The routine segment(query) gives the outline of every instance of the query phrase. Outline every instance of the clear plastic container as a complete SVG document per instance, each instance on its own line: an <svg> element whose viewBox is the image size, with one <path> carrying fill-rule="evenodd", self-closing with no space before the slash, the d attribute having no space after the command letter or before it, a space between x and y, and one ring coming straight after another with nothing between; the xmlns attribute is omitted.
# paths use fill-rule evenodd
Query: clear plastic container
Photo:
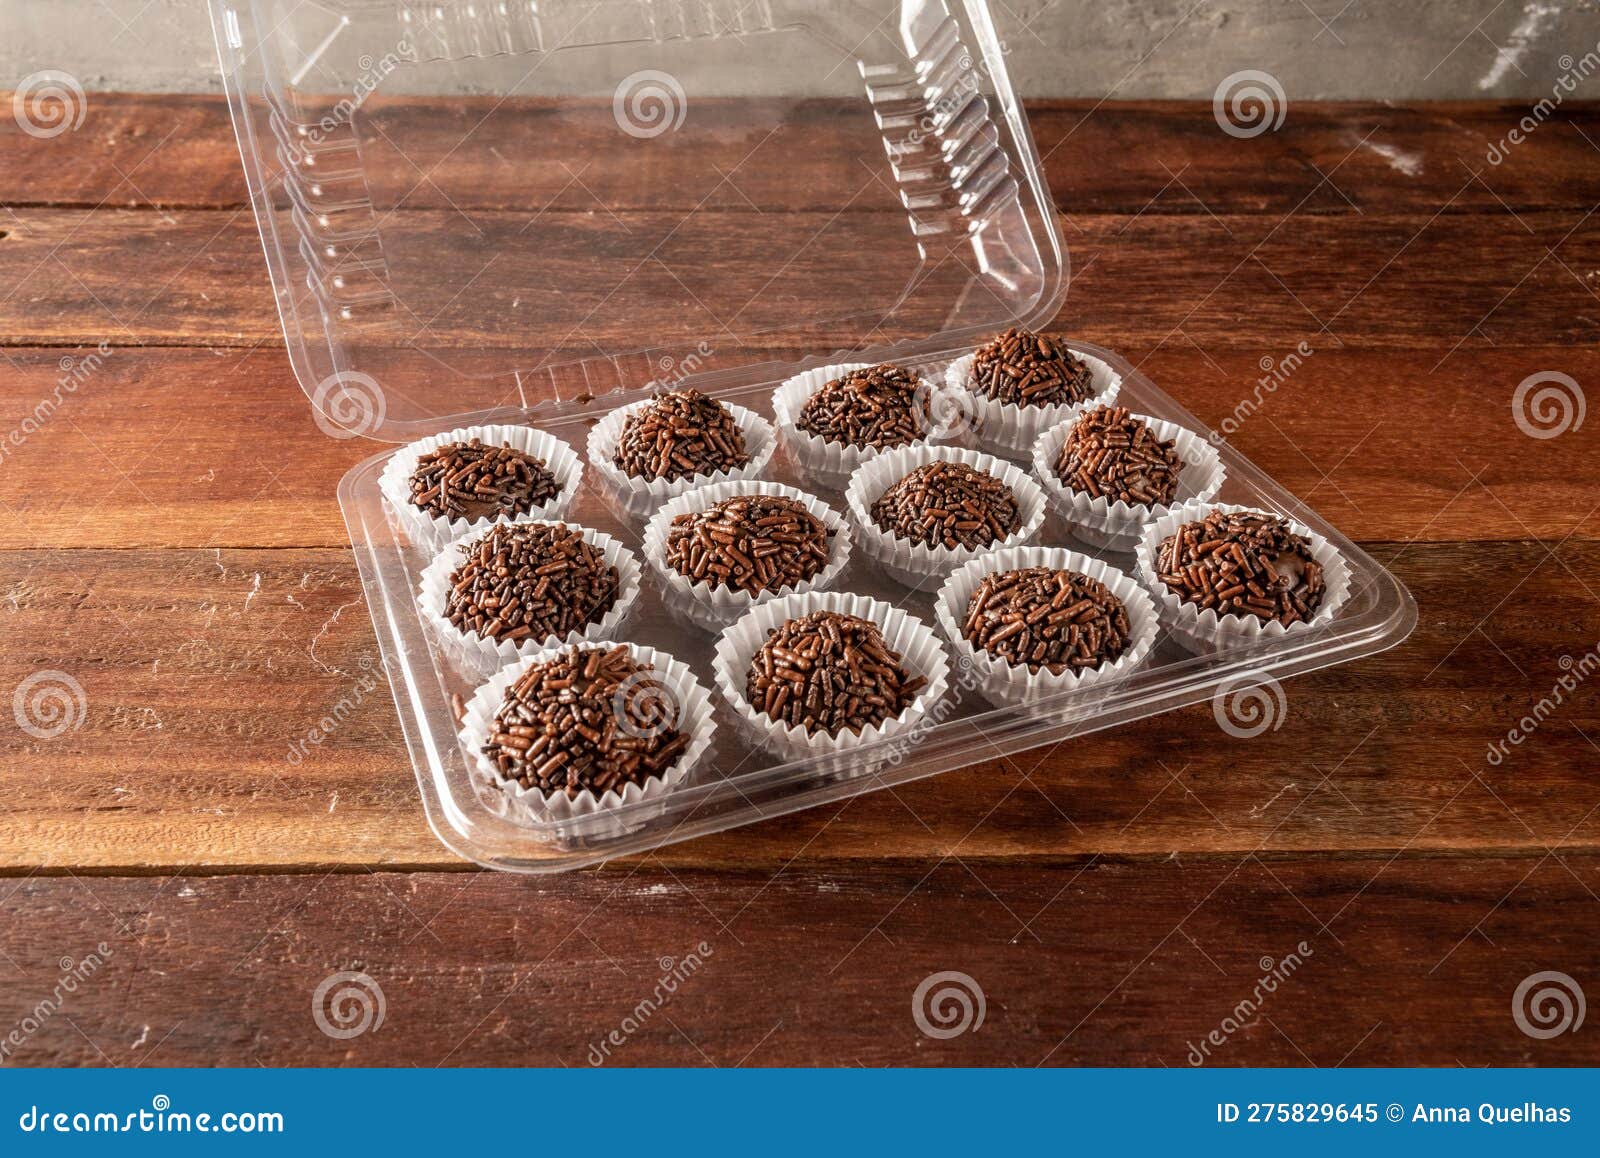
<svg viewBox="0 0 1600 1158"><path fill-rule="evenodd" d="M211 0L219 56L291 360L325 433L402 443L464 426L496 422L534 425L582 453L589 429L606 413L665 386L694 387L771 419L773 389L805 367L896 360L932 381L986 337L1014 323L1042 329L1065 301L1069 267L1037 154L1006 71L1005 42L1028 34L1007 7L982 0L904 0L868 6L807 0L320 0ZM463 857L505 871L558 872L994 758L1203 701L1228 686L1283 678L1384 650L1407 636L1417 616L1407 591L1365 553L1224 444L1225 482L1215 499L1281 512L1328 539L1350 567L1350 596L1329 624L1202 657L1164 637L1132 674L1018 708L993 708L960 677L914 732L835 758L781 759L753 746L719 696L713 747L688 781L594 827L505 819L472 782L454 708L483 682L426 631L414 595L431 549L410 539L378 489L392 447L350 470L338 491L427 816L442 842ZM708 689L715 634L673 614L648 568L627 638L679 658ZM932 627L935 584L914 592L883 573L858 549L832 587L893 603ZM1073 341L1123 377L1119 405L1206 434L1197 420L1116 353ZM566 518L639 547L643 523L615 512L590 469ZM1033 543L1071 547L1133 573L1133 552L1078 541L1053 511ZM842 491L816 485L780 446L762 477L804 489L843 513Z"/></svg>

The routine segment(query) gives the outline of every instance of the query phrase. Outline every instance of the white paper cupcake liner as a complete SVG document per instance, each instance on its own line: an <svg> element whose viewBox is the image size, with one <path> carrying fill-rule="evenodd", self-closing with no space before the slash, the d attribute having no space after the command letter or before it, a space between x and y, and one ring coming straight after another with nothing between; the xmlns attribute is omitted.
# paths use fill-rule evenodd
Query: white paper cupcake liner
<svg viewBox="0 0 1600 1158"><path fill-rule="evenodd" d="M379 488L409 537L426 550L436 551L455 539L498 522L560 520L570 508L580 489L583 469L581 460L566 443L543 431L529 427L513 425L486 425L459 428L405 445L394 453L380 475ZM490 446L507 445L544 461L560 487L556 497L524 513L471 520L460 518L450 519L429 515L411 503L409 480L421 457L449 443L466 442L475 437Z"/></svg>
<svg viewBox="0 0 1600 1158"><path fill-rule="evenodd" d="M617 570L620 585L613 606L601 618L560 638L526 638L515 642L488 639L460 630L445 617L446 600L451 589L450 576L482 534L461 538L441 549L421 574L416 599L423 620L457 663L471 673L485 676L518 659L553 646L585 640L613 638L625 634L625 628L639 598L642 570L637 557L617 540L603 533L572 523L560 524L552 520L518 520L518 525L537 523L568 526L601 552L607 562Z"/></svg>
<svg viewBox="0 0 1600 1158"><path fill-rule="evenodd" d="M761 480L742 480L697 488L669 502L651 517L644 532L641 550L663 589L663 603L669 612L705 629L719 632L754 606L788 595L829 588L848 563L854 538L847 522L838 512L820 500L792 486ZM667 537L677 515L701 512L718 503L742 495L784 496L800 503L830 531L828 562L821 572L806 581L769 590L758 595L693 580L672 568L666 561Z"/></svg>
<svg viewBox="0 0 1600 1158"><path fill-rule="evenodd" d="M951 363L946 370L946 386L961 396L963 405L969 408L974 435L978 445L984 450L1023 462L1028 461L1034 444L1045 430L1084 410L1113 403L1120 392L1121 376L1104 361L1069 346L1074 355L1087 363L1092 372L1093 396L1081 403L1026 406L1000 402L970 388L969 379L975 355L968 354Z"/></svg>
<svg viewBox="0 0 1600 1158"><path fill-rule="evenodd" d="M750 462L739 469L708 472L674 480L643 480L625 474L613 461L624 424L629 414L651 404L653 399L647 398L609 412L591 429L587 442L587 458L603 485L602 490L613 506L625 517L636 520L646 518L665 502L698 487L736 480L757 478L764 471L776 447L776 435L771 425L765 418L746 408L723 402L743 436Z"/></svg>
<svg viewBox="0 0 1600 1158"><path fill-rule="evenodd" d="M1036 535L1044 520L1047 503L1042 489L1020 469L993 456L958 447L924 445L899 448L879 455L858 468L845 492L846 501L861 551L898 582L917 589L933 576L943 577L972 559L1029 542ZM998 478L1010 488L1018 503L1021 527L1001 542L974 548L930 547L901 539L879 527L870 515L871 507L886 489L916 468L935 461L960 462Z"/></svg>
<svg viewBox="0 0 1600 1158"><path fill-rule="evenodd" d="M1219 616L1213 608L1200 609L1181 600L1162 582L1156 571L1155 558L1160 542L1184 524L1201 520L1214 510L1229 513L1264 510L1258 507L1224 504L1197 500L1174 507L1145 527L1135 552L1140 579L1154 599L1163 623L1176 639L1195 653L1206 654L1306 631L1330 622L1350 595L1350 574L1348 566L1331 543L1304 525L1284 516L1291 530L1309 540L1311 555L1323 566L1325 587L1321 605L1311 621L1287 625L1233 613Z"/></svg>
<svg viewBox="0 0 1600 1158"><path fill-rule="evenodd" d="M1099 548L1133 552L1145 525L1175 506L1195 500L1206 501L1215 496L1225 480L1225 469L1217 451L1209 442L1181 425L1143 415L1132 415L1146 425L1157 439L1175 441L1175 449L1183 461L1177 494L1172 504L1132 504L1103 497L1092 497L1065 484L1055 471L1055 463L1067 436L1082 414L1078 413L1044 431L1034 445L1032 456L1032 475L1044 490L1052 508L1066 521L1076 537Z"/></svg>
<svg viewBox="0 0 1600 1158"><path fill-rule="evenodd" d="M936 634L921 621L884 602L848 592L810 592L786 596L756 606L724 631L715 645L712 666L716 687L738 718L746 738L784 759L812 756L837 756L830 770L863 776L891 758L892 744L867 753L859 750L912 729L946 694L949 676L949 660ZM790 619L825 610L856 616L879 625L889 649L899 654L908 673L926 678L928 683L901 715L856 732L813 733L774 720L752 705L745 696L745 682L751 662L771 630Z"/></svg>
<svg viewBox="0 0 1600 1158"><path fill-rule="evenodd" d="M780 439L805 477L824 487L842 490L853 472L863 463L884 452L880 449L831 442L802 430L795 423L807 400L830 382L854 370L869 368L879 363L845 363L808 370L789 378L774 391L772 398L774 420ZM948 389L919 375L923 412L930 424L929 433L912 445L935 442L945 437L962 424L960 402L950 395Z"/></svg>
<svg viewBox="0 0 1600 1158"><path fill-rule="evenodd" d="M996 706L1027 706L1132 673L1147 657L1158 639L1159 619L1153 600L1134 577L1101 561L1061 547L1018 547L992 553L958 568L940 588L935 598L934 615L959 668L971 668L979 677L978 692ZM1099 581L1121 600L1127 611L1131 633L1129 645L1120 658L1092 669L1067 670L1057 673L1015 665L969 642L961 633L972 594L985 577L995 573L1033 567L1071 570ZM1086 710L1090 705L1063 705L1063 713Z"/></svg>
<svg viewBox="0 0 1600 1158"><path fill-rule="evenodd" d="M467 703L458 738L474 780L486 805L497 815L517 823L556 827L536 835L548 839L612 837L634 831L661 814L666 794L689 778L708 752L716 729L712 698L686 665L669 654L642 645L624 643L635 662L650 664L677 709L677 728L690 734L690 742L664 776L625 786L621 793L611 790L598 797L587 790L573 799L561 792L546 794L503 779L482 750L507 689L533 664L548 661L576 644L542 649L503 669L478 688ZM581 645L612 649L620 644L610 639L587 640ZM648 801L655 805L643 808L633 807Z"/></svg>

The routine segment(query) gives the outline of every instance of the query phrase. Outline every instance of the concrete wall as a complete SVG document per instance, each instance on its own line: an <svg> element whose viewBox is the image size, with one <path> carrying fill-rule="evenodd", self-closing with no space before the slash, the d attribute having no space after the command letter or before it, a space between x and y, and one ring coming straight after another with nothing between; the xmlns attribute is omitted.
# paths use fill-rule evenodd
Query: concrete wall
<svg viewBox="0 0 1600 1158"><path fill-rule="evenodd" d="M1531 101L1547 95L1586 53L1600 51L1600 0L1278 0L990 0L1009 47L1012 76L1025 94L1040 96L1211 99L1222 78L1242 69L1260 69L1276 77L1291 99L1394 99L1502 98ZM67 71L89 90L214 91L219 87L204 0L0 0L0 88L15 87L22 78L45 68ZM752 54L749 44L726 43L695 59L711 74L695 87L707 92L804 91L836 87L846 76L822 85L804 70ZM341 0L301 0L301 19L336 19ZM446 74L437 81L442 91L470 87L466 79ZM1600 82L1589 76L1575 95L1600 97ZM886 7L888 0L862 0L869 7Z"/></svg>

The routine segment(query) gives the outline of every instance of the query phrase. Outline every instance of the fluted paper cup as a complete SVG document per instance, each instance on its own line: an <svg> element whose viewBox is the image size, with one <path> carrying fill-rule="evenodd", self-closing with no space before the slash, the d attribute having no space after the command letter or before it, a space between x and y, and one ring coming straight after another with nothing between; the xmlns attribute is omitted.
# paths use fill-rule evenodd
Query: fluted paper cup
<svg viewBox="0 0 1600 1158"><path fill-rule="evenodd" d="M634 412L652 404L652 397L610 411L589 432L586 457L601 482L604 495L623 516L636 521L646 518L665 502L698 487L719 483L759 477L766 468L776 447L776 436L770 423L758 414L746 408L717 400L728 410L743 438L750 461L738 469L707 472L673 480L643 480L626 474L613 461L626 419Z"/></svg>
<svg viewBox="0 0 1600 1158"><path fill-rule="evenodd" d="M500 522L560 520L570 508L580 489L583 470L582 462L565 442L543 431L530 427L514 425L484 425L459 428L412 442L395 451L378 478L380 490L408 536L424 550L437 551L455 539ZM474 438L492 447L507 445L543 461L555 478L558 490L555 497L523 513L473 519L449 519L428 514L411 503L409 481L421 457L448 444L467 442Z"/></svg>
<svg viewBox="0 0 1600 1158"><path fill-rule="evenodd" d="M1045 430L1085 410L1114 403L1120 391L1121 377L1110 365L1095 357L1069 346L1071 352L1091 367L1094 394L1082 403L1023 406L994 400L971 386L970 377L975 355L968 354L951 363L946 369L946 385L950 390L959 392L963 405L969 408L974 435L979 446L986 451L1022 462L1029 461L1034 444Z"/></svg>
<svg viewBox="0 0 1600 1158"><path fill-rule="evenodd" d="M912 446L885 452L865 463L853 476L844 494L860 550L899 583L918 589L931 577L945 577L956 568L980 556L1029 542L1038 532L1046 514L1046 495L1024 471L988 454L952 446ZM871 516L871 507L886 489L918 467L937 461L959 462L996 477L1010 489L1018 504L1021 527L1003 540L980 547L930 547L902 539L880 528Z"/></svg>
<svg viewBox="0 0 1600 1158"><path fill-rule="evenodd" d="M1173 440L1182 463L1177 493L1172 504L1132 504L1102 496L1092 497L1067 485L1056 472L1055 464L1068 434L1082 416L1081 412L1043 432L1033 447L1032 474L1044 490L1051 506L1071 528L1073 535L1096 547L1132 553L1146 524L1178 504L1213 498L1225 480L1225 469L1218 453L1209 441L1180 425L1144 415L1131 415L1144 423L1158 440Z"/></svg>
<svg viewBox="0 0 1600 1158"><path fill-rule="evenodd" d="M665 796L688 779L709 752L716 729L712 698L686 665L669 654L641 645L597 639L542 649L499 671L468 699L458 738L483 801L495 814L517 823L543 826L533 834L541 839L600 838L619 836L638 829L662 813ZM606 648L625 646L636 663L650 664L677 710L677 728L690 736L689 744L663 776L625 786L619 794L614 788L599 796L587 790L570 799L564 792L544 793L502 778L483 751L508 688L533 665L551 660L575 646ZM645 808L631 807L654 801Z"/></svg>
<svg viewBox="0 0 1600 1158"><path fill-rule="evenodd" d="M1184 524L1201 521L1212 511L1274 513L1257 507L1194 501L1175 507L1145 527L1135 553L1139 578L1155 601L1161 619L1174 638L1196 653L1207 654L1317 628L1331 621L1350 594L1350 571L1339 552L1323 537L1297 521L1284 517L1290 529L1308 541L1312 557L1323 567L1325 588L1321 605L1311 621L1287 625L1234 613L1219 616L1215 610L1183 602L1159 577L1154 560L1160 543Z"/></svg>
<svg viewBox="0 0 1600 1158"><path fill-rule="evenodd" d="M790 594L830 588L849 561L853 538L849 525L838 512L815 497L793 487L762 480L741 480L697 488L669 502L652 517L645 528L641 550L664 591L663 602L669 612L707 630L720 631L754 606ZM727 499L749 495L782 496L800 503L829 530L828 561L824 568L808 580L755 594L694 580L671 567L666 560L667 540L675 518L684 514L699 513Z"/></svg>
<svg viewBox="0 0 1600 1158"><path fill-rule="evenodd" d="M1130 674L1144 662L1157 641L1159 621L1154 602L1133 576L1094 558L1068 549L1038 546L1013 548L995 552L961 566L948 578L935 596L935 621L948 642L957 665L977 672L979 693L996 706L1031 706L1071 691L1086 688ZM984 578L995 573L1041 566L1078 573L1101 582L1125 605L1130 625L1130 642L1121 656L1096 668L1033 672L1025 665L1014 665L965 639L962 629L972 595ZM1063 711L1074 714L1088 710L1091 705L1063 705Z"/></svg>
<svg viewBox="0 0 1600 1158"><path fill-rule="evenodd" d="M881 449L829 441L799 428L796 422L805 403L828 383L852 371L871 368L882 363L846 363L812 369L790 377L775 390L772 397L774 420L780 439L806 478L823 487L841 489L846 485L851 474L864 462L885 452ZM948 435L959 421L958 404L943 387L918 374L920 409L928 426L925 435L910 445L934 442Z"/></svg>
<svg viewBox="0 0 1600 1158"><path fill-rule="evenodd" d="M482 539L481 535L460 539L443 548L422 572L416 593L420 615L453 660L471 674L487 675L518 659L558 644L622 636L640 595L641 568L637 557L617 540L603 533L580 525L549 520L520 520L517 525L534 524L568 527L601 552L606 562L617 570L619 585L614 604L601 618L559 639L526 637L518 641L494 640L460 630L446 618L446 600L452 589L450 577Z"/></svg>
<svg viewBox="0 0 1600 1158"><path fill-rule="evenodd" d="M886 603L849 592L812 592L789 595L754 607L720 634L714 650L712 665L716 688L732 709L746 738L785 760L809 756L835 756L829 771L866 775L889 757L887 751L859 752L862 747L899 735L915 725L944 697L948 686L949 665L945 650L934 632L925 623ZM904 667L910 676L927 678L928 683L900 715L856 732L810 732L775 720L751 704L745 694L746 677L755 655L772 631L786 621L819 611L830 611L865 619L880 627L889 650L899 654Z"/></svg>

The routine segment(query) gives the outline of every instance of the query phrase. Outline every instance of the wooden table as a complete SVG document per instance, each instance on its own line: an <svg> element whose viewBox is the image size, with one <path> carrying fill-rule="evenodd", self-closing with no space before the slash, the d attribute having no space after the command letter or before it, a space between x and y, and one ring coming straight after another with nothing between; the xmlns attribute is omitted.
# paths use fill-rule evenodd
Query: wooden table
<svg viewBox="0 0 1600 1158"><path fill-rule="evenodd" d="M94 95L81 130L41 141L0 122L0 654L0 693L43 671L66 673L83 688L82 709L61 734L41 739L5 721L0 780L0 1039L94 953L95 971L8 1054L17 1064L584 1064L614 1028L618 1063L1184 1064L1213 1030L1212 1064L1558 1064L1600 1061L1595 1027L1542 1040L1518 1029L1512 995L1530 974L1556 969L1600 997L1600 695L1582 682L1497 764L1486 755L1600 640L1600 466L1593 418L1553 438L1529 438L1513 419L1512 392L1533 373L1560 372L1591 393L1600 381L1600 109L1568 105L1495 167L1484 156L1525 109L1497 105L1294 105L1282 130L1244 143L1221 134L1207 104L1037 104L1031 112L1074 260L1075 282L1057 330L1121 350L1207 422L1218 425L1273 360L1306 340L1315 350L1232 441L1393 569L1421 604L1421 626L1397 651L1289 682L1281 727L1249 740L1224 734L1206 706L576 874L531 880L477 871L446 854L426 828L386 690L368 696L330 739L295 762L289 745L337 702L376 647L333 492L339 476L374 445L322 437L287 366L224 106L216 99ZM946 1040L919 1031L911 1007L920 982L941 970L966 973L985 998L982 1026ZM343 1040L318 1030L312 992L338 971L365 971L383 993L383 1024ZM661 1008L638 1013L662 973L694 951L704 964ZM1252 1008L1238 1008L1291 953L1300 964ZM40 410L72 373L83 381Z"/></svg>

